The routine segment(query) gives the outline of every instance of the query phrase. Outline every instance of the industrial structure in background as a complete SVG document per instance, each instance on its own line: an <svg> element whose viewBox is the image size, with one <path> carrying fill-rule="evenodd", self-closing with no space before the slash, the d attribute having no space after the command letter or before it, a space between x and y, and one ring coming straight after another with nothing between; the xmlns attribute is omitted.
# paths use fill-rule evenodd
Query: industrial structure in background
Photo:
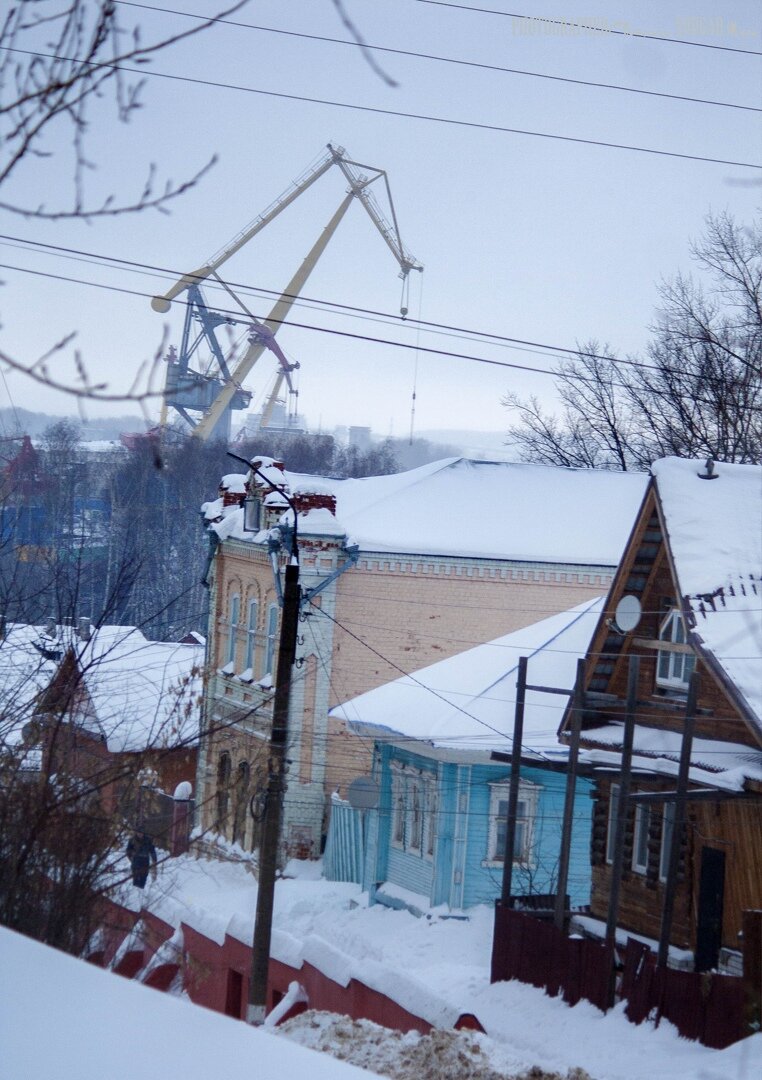
<svg viewBox="0 0 762 1080"><path fill-rule="evenodd" d="M151 304L156 312L167 313L173 300L184 294L186 309L180 350L170 349L167 358L166 392L162 409L161 428L165 427L170 407L189 424L195 437L205 441L212 437L230 440L232 411L248 408L252 394L243 388L243 382L266 349L274 354L279 364L274 384L262 408L260 427L268 427L284 382L294 403L297 395L291 375L299 363L290 363L274 338L354 198L360 201L399 264L402 287L401 315L406 315L410 271L423 269L405 249L401 240L387 175L383 170L351 160L343 148L329 144L325 155L293 182L288 189L206 264L180 278L165 294L153 297ZM346 195L264 321L258 320L218 273L221 266L264 228L335 164L349 184ZM246 351L233 367L233 358L224 354L216 332L222 326L244 325L248 327ZM242 311L242 318L209 309L200 288L209 278L220 284ZM381 179L388 199L391 222L383 214L369 186ZM212 354L203 372L190 367L204 344Z"/></svg>

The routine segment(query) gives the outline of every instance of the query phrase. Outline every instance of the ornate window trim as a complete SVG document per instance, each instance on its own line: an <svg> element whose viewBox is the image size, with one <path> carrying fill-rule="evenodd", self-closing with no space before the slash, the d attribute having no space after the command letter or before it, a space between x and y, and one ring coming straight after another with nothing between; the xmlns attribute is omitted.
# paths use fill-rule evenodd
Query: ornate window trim
<svg viewBox="0 0 762 1080"><path fill-rule="evenodd" d="M393 759L390 763L391 779L391 816L389 841L392 847L416 857L433 861L436 839L436 816L438 811L437 776L427 771Z"/></svg>
<svg viewBox="0 0 762 1080"><path fill-rule="evenodd" d="M439 805L437 775L432 775L424 778L424 832L423 855L427 860L433 861L435 852L438 829L438 811Z"/></svg>
<svg viewBox="0 0 762 1080"><path fill-rule="evenodd" d="M514 853L514 866L530 867L534 865L533 851L535 824L540 793L542 789L541 785L522 779L520 782L517 808ZM499 867L503 867L507 819L507 813L510 785L508 780L489 782L490 791L488 845L487 856L483 865Z"/></svg>

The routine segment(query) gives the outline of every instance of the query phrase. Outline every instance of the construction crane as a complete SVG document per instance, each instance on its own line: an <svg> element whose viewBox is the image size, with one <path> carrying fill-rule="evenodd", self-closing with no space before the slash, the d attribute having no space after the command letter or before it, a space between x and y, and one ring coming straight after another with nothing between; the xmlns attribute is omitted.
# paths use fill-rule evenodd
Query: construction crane
<svg viewBox="0 0 762 1080"><path fill-rule="evenodd" d="M163 427L169 406L177 410L191 426L193 436L205 441L212 436L229 440L232 411L248 408L252 394L243 388L243 382L266 349L275 354L279 365L275 383L263 408L261 425L266 427L284 382L294 394L291 373L300 365L290 364L274 338L353 200L360 201L398 263L402 282L401 316L406 316L410 270L422 271L423 267L407 252L402 243L386 171L351 160L343 148L330 144L318 163L304 172L287 190L204 265L180 278L164 295L152 297L153 310L166 314L173 301L185 293L186 312L180 351L169 355L162 419ZM258 321L218 273L220 267L335 165L349 184L344 198L264 321ZM231 371L215 333L219 326L241 324L249 326L248 347ZM239 318L208 309L199 286L210 278L220 283L246 316ZM194 371L189 364L203 342L209 346L213 360L205 372ZM370 186L382 179L390 211L390 221L382 212ZM192 413L202 413L198 420Z"/></svg>

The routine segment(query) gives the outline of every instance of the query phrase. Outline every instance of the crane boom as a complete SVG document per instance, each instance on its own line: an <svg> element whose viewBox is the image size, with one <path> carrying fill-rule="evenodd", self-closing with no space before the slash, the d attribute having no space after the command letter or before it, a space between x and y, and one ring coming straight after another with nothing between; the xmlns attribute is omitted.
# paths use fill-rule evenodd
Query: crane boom
<svg viewBox="0 0 762 1080"><path fill-rule="evenodd" d="M353 200L354 196L350 191L338 208L265 320L264 324L274 335L285 320L314 267ZM263 340L255 340L251 344L226 383L220 391L215 401L193 430L193 436L203 440L208 438L239 387L267 346Z"/></svg>
<svg viewBox="0 0 762 1080"><path fill-rule="evenodd" d="M353 161L347 158L342 148L334 148L328 143L328 149L334 153L333 160L338 166L349 183L352 191L362 204L399 264L402 274L406 275L413 269L422 271L423 267L404 248L400 235L387 175L385 171ZM383 178L392 216L392 224L387 221L372 194L368 189L370 184L379 178ZM368 178L355 171L359 169L366 169L375 174Z"/></svg>
<svg viewBox="0 0 762 1080"><path fill-rule="evenodd" d="M302 174L287 190L204 265L196 270L182 276L164 295L152 297L151 304L154 310L161 313L168 311L173 300L190 286L204 281L323 175L334 163L334 155L329 153L322 157L318 165Z"/></svg>
<svg viewBox="0 0 762 1080"><path fill-rule="evenodd" d="M277 389L286 378L291 389L290 373L296 365L289 364L274 339L342 218L355 198L359 200L397 261L403 281L403 301L410 271L424 269L403 246L387 176L384 170L362 164L349 158L343 148L329 143L325 154L292 183L289 188L201 267L180 277L164 294L152 297L153 310L164 313L170 309L171 302L184 292L188 293L185 328L176 373L168 368L167 389L169 393L172 374L174 399L165 398L192 425L192 434L203 441L230 424L230 410L245 408L252 394L242 389L242 383L266 348L278 357L280 368ZM349 187L342 202L263 323L259 323L217 274L219 268L334 165L338 166ZM215 326L238 321L225 315L210 312L202 298L199 285L213 274L254 321L248 347L233 372L228 371L215 335ZM220 372L219 376L202 375L189 369L189 358L204 338L210 347ZM383 180L392 220L387 220L369 187L379 179ZM263 415L268 420L275 400L271 393ZM204 412L195 427L188 411ZM201 323L201 333L192 341L191 326ZM408 308L403 306L400 311L404 318ZM166 417L166 403L162 415Z"/></svg>

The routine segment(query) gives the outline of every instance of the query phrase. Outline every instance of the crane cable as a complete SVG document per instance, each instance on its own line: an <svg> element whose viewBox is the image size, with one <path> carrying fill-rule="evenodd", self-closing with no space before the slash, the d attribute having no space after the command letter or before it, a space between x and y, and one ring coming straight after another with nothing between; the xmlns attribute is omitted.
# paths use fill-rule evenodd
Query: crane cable
<svg viewBox="0 0 762 1080"><path fill-rule="evenodd" d="M417 392L417 386L420 346L421 322L423 279L421 276L419 289L418 310L415 347L414 356L414 364L413 383L411 405L411 415L409 441L409 445L413 445Z"/></svg>

